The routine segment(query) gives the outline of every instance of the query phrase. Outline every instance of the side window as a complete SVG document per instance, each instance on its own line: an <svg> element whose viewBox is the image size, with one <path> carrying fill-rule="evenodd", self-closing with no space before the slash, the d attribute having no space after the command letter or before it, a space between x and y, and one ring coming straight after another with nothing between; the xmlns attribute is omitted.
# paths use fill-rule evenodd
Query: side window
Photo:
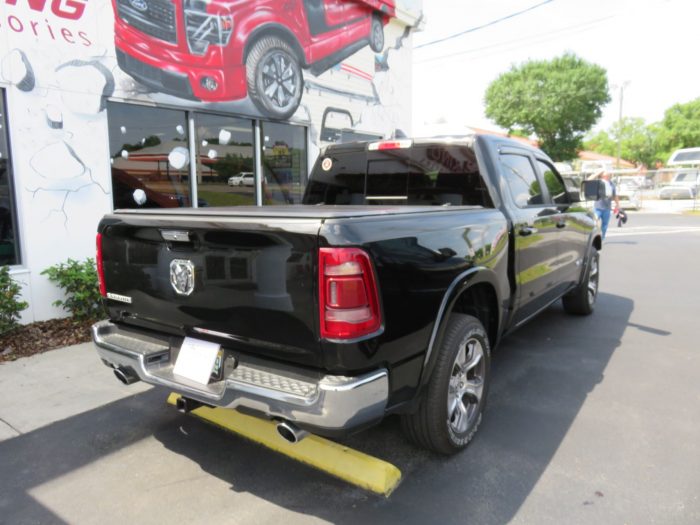
<svg viewBox="0 0 700 525"><path fill-rule="evenodd" d="M536 205L543 204L543 199L541 187L533 167L528 157L523 155L511 154L501 154L500 157L501 168L515 202L518 207L526 207L530 205Z"/></svg>
<svg viewBox="0 0 700 525"><path fill-rule="evenodd" d="M568 196L566 192L566 189L564 184L555 171L554 168L544 161L537 159L537 162L542 173L544 181L551 199L555 204L565 204L569 202Z"/></svg>

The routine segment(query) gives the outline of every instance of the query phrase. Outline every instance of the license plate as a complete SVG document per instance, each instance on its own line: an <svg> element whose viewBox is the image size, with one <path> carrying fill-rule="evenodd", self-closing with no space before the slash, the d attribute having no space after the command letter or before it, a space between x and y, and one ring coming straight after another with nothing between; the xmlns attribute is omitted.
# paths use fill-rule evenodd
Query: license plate
<svg viewBox="0 0 700 525"><path fill-rule="evenodd" d="M219 344L209 342L194 338L186 337L183 341L172 373L177 375L204 385L208 384L214 370L217 358L221 349Z"/></svg>

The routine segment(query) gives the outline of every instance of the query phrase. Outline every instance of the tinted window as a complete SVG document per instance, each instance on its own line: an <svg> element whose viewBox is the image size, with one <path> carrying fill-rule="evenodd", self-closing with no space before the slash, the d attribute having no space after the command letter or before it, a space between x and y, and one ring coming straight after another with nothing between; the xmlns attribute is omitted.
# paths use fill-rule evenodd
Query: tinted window
<svg viewBox="0 0 700 525"><path fill-rule="evenodd" d="M514 200L518 207L524 207L531 205L543 204L542 191L534 170L532 165L528 157L522 155L508 154L502 154L500 157L502 171Z"/></svg>
<svg viewBox="0 0 700 525"><path fill-rule="evenodd" d="M308 204L324 203L329 204L444 205L475 205L489 207L493 206L485 184L481 177L473 150L466 146L417 146L410 148L368 152L363 144L352 150L329 150L328 154L319 158L314 168L304 202Z"/></svg>
<svg viewBox="0 0 700 525"><path fill-rule="evenodd" d="M306 128L279 123L262 122L262 128L263 142L262 146L263 180L263 204L299 204L306 185L307 162L306 135Z"/></svg>
<svg viewBox="0 0 700 525"><path fill-rule="evenodd" d="M12 169L7 137L7 129L5 113L4 91L0 91L0 265L7 265L19 264L19 246L17 235L14 195L12 180Z"/></svg>
<svg viewBox="0 0 700 525"><path fill-rule="evenodd" d="M678 153L672 160L674 162L700 162L700 151L696 150L697 151L687 151Z"/></svg>
<svg viewBox="0 0 700 525"><path fill-rule="evenodd" d="M108 107L109 133L114 208L149 208L190 206L189 167L190 162L187 119L184 111L147 107L109 102Z"/></svg>
<svg viewBox="0 0 700 525"><path fill-rule="evenodd" d="M254 169L253 129L251 120L207 114L195 114L196 141L198 153L197 176L199 205L219 206L252 205L256 204L254 183L236 184L238 178L252 173Z"/></svg>
<svg viewBox="0 0 700 525"><path fill-rule="evenodd" d="M560 204L567 204L569 201L565 186L551 165L541 160L537 160L540 169L551 200L555 203Z"/></svg>

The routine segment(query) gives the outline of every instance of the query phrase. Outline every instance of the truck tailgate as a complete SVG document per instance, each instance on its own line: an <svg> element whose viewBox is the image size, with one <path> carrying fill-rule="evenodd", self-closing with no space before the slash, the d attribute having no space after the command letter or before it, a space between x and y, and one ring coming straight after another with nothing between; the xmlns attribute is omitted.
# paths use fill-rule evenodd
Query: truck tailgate
<svg viewBox="0 0 700 525"><path fill-rule="evenodd" d="M321 362L315 294L316 282L315 269L319 227L323 219L278 212L261 217L259 208L254 212L216 213L212 210L121 212L105 217L100 225L104 279L110 318L118 322L177 335L212 340L241 351L305 365L320 366Z"/></svg>

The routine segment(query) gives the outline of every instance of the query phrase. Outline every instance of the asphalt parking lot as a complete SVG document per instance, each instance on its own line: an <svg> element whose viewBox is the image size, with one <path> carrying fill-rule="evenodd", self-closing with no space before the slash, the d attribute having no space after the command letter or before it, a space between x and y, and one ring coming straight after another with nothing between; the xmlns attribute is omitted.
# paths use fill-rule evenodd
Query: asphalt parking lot
<svg viewBox="0 0 700 525"><path fill-rule="evenodd" d="M168 392L139 384L123 387L86 344L0 365L0 523L234 523L238 524L375 523L558 523L631 523L700 524L700 281L697 270L700 259L700 217L633 213L623 229L612 224L601 257L601 289L595 314L585 318L568 317L558 303L504 341L493 356L493 379L487 411L479 433L464 453L451 458L437 457L407 444L395 418L345 441L348 445L396 464L403 473L403 482L389 498L378 497L174 410L165 403Z"/></svg>

